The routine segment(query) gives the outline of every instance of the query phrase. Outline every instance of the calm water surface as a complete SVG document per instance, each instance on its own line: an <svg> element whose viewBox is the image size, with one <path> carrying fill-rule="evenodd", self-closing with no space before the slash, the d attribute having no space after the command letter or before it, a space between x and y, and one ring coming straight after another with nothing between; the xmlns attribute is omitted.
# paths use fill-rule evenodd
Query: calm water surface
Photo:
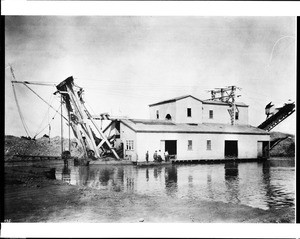
<svg viewBox="0 0 300 239"><path fill-rule="evenodd" d="M67 182L74 185L86 186L100 190L125 192L159 196L169 198L167 197L183 198L195 200L199 200L220 201L228 203L241 204L263 209L279 208L286 207L295 207L295 169L293 160L283 160L278 159L260 163L231 163L208 165L176 165L149 167L123 166L106 166L102 165L57 167L56 170L56 178Z"/></svg>

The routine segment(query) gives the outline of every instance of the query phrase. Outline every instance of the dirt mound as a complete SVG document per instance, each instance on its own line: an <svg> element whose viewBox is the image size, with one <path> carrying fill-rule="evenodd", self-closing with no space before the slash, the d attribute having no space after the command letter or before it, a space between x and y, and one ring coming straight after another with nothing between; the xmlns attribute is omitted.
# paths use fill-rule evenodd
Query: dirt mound
<svg viewBox="0 0 300 239"><path fill-rule="evenodd" d="M273 131L275 132L270 132L270 135L271 141L278 138L281 138L290 137L282 141L271 150L270 153L271 156L287 157L291 157L295 156L295 136L291 134L284 133Z"/></svg>
<svg viewBox="0 0 300 239"><path fill-rule="evenodd" d="M9 135L5 137L5 156L22 155L30 155L35 156L39 155L54 156L61 156L61 140L59 136L53 137L55 138L50 138L42 137L35 140L30 140ZM71 142L71 155L76 157L80 157L82 155L83 151L82 147L76 143L74 138ZM63 145L65 150L68 150L69 144L68 139L64 139Z"/></svg>

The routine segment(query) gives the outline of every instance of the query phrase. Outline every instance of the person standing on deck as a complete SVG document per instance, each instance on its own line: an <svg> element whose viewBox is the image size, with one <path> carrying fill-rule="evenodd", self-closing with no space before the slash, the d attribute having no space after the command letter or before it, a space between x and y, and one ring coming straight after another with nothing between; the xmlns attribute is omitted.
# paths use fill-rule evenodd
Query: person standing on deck
<svg viewBox="0 0 300 239"><path fill-rule="evenodd" d="M149 155L148 150L146 153L146 158L145 156L146 159L147 164L148 163Z"/></svg>
<svg viewBox="0 0 300 239"><path fill-rule="evenodd" d="M165 161L168 162L169 160L169 156L168 151L165 151L164 155L165 157Z"/></svg>
<svg viewBox="0 0 300 239"><path fill-rule="evenodd" d="M153 158L156 163L157 159L158 155L157 157L157 152L156 149L153 155Z"/></svg>
<svg viewBox="0 0 300 239"><path fill-rule="evenodd" d="M159 150L158 155L158 162L162 162L162 154L161 150Z"/></svg>

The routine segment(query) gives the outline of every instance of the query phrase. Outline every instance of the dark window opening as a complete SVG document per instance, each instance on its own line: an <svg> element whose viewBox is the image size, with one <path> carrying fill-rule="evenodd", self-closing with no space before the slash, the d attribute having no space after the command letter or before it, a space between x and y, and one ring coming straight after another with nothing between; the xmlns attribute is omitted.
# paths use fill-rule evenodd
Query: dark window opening
<svg viewBox="0 0 300 239"><path fill-rule="evenodd" d="M187 117L191 117L192 116L191 109L192 108L187 108Z"/></svg>
<svg viewBox="0 0 300 239"><path fill-rule="evenodd" d="M209 110L209 119L213 119L213 110Z"/></svg>
<svg viewBox="0 0 300 239"><path fill-rule="evenodd" d="M115 127L118 132L120 132L120 121L115 121Z"/></svg>
<svg viewBox="0 0 300 239"><path fill-rule="evenodd" d="M235 120L238 120L239 118L239 112L235 112Z"/></svg>
<svg viewBox="0 0 300 239"><path fill-rule="evenodd" d="M168 120L171 120L172 118L170 114L167 114L165 118Z"/></svg>
<svg viewBox="0 0 300 239"><path fill-rule="evenodd" d="M207 150L211 150L211 140L207 140Z"/></svg>
<svg viewBox="0 0 300 239"><path fill-rule="evenodd" d="M159 119L159 110L157 110L156 113L156 118Z"/></svg>
<svg viewBox="0 0 300 239"><path fill-rule="evenodd" d="M188 140L188 150L192 150L192 140Z"/></svg>

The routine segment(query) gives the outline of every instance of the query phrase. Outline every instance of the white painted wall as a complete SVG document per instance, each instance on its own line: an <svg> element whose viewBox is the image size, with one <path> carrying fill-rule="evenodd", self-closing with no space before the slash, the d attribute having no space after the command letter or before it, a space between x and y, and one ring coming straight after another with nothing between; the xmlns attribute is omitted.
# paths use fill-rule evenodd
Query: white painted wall
<svg viewBox="0 0 300 239"><path fill-rule="evenodd" d="M140 142L137 148L137 153L139 156L140 161L145 161L145 155L148 149L149 153L149 161L153 161L153 155L155 151L164 150L163 146L161 144L161 140L177 140L180 136L179 137L177 133L137 133L136 137L138 142Z"/></svg>
<svg viewBox="0 0 300 239"><path fill-rule="evenodd" d="M214 123L231 124L230 116L228 111L229 107L228 105L223 105L207 104L203 104L203 111L202 116L203 123ZM239 113L239 119L235 121L235 124L240 125L248 125L248 107L238 107ZM209 110L213 110L213 119L209 119Z"/></svg>
<svg viewBox="0 0 300 239"><path fill-rule="evenodd" d="M121 122L120 129L120 138L123 143L124 147L123 151L124 155L124 158L130 159L134 161L136 161L137 157L136 150L138 145L137 142L136 133L132 130L123 124ZM133 140L134 142L134 150L126 150L126 140ZM141 143L142 145L142 140Z"/></svg>
<svg viewBox="0 0 300 239"><path fill-rule="evenodd" d="M189 97L176 101L176 123L194 123L201 124L202 122L202 102L194 99L195 98ZM191 108L191 117L187 117L187 108Z"/></svg>
<svg viewBox="0 0 300 239"><path fill-rule="evenodd" d="M177 159L180 160L205 159L224 159L225 140L238 140L238 158L257 158L257 148L258 146L257 141L269 141L270 139L269 135L254 135L232 134L208 134L178 133L137 133L136 138L138 143L136 148L136 152L139 156L139 161L145 161L145 155L148 149L149 153L149 161L153 161L153 154L155 150L163 149L161 145L161 140L177 140ZM193 148L192 150L188 150L188 140L192 140ZM207 150L207 140L211 140L211 150Z"/></svg>
<svg viewBox="0 0 300 239"><path fill-rule="evenodd" d="M191 97L188 97L183 99L168 103L149 107L150 115L150 119L156 119L156 111L159 110L159 119L165 119L166 115L169 114L171 115L173 121L177 123L198 123L196 124L205 123L214 123L231 124L230 116L228 112L229 107L228 105L206 104L202 104L202 102L195 99ZM235 121L235 124L240 125L248 125L248 107L238 107L239 113L239 119ZM187 118L187 108L191 108L192 112L192 116ZM213 110L213 119L209 119L209 110Z"/></svg>
<svg viewBox="0 0 300 239"><path fill-rule="evenodd" d="M171 103L162 104L150 107L149 106L150 115L150 119L157 119L156 112L158 109L159 111L159 118L160 120L164 120L167 114L170 114L172 118L172 121L176 122L176 103L174 102L169 102Z"/></svg>

